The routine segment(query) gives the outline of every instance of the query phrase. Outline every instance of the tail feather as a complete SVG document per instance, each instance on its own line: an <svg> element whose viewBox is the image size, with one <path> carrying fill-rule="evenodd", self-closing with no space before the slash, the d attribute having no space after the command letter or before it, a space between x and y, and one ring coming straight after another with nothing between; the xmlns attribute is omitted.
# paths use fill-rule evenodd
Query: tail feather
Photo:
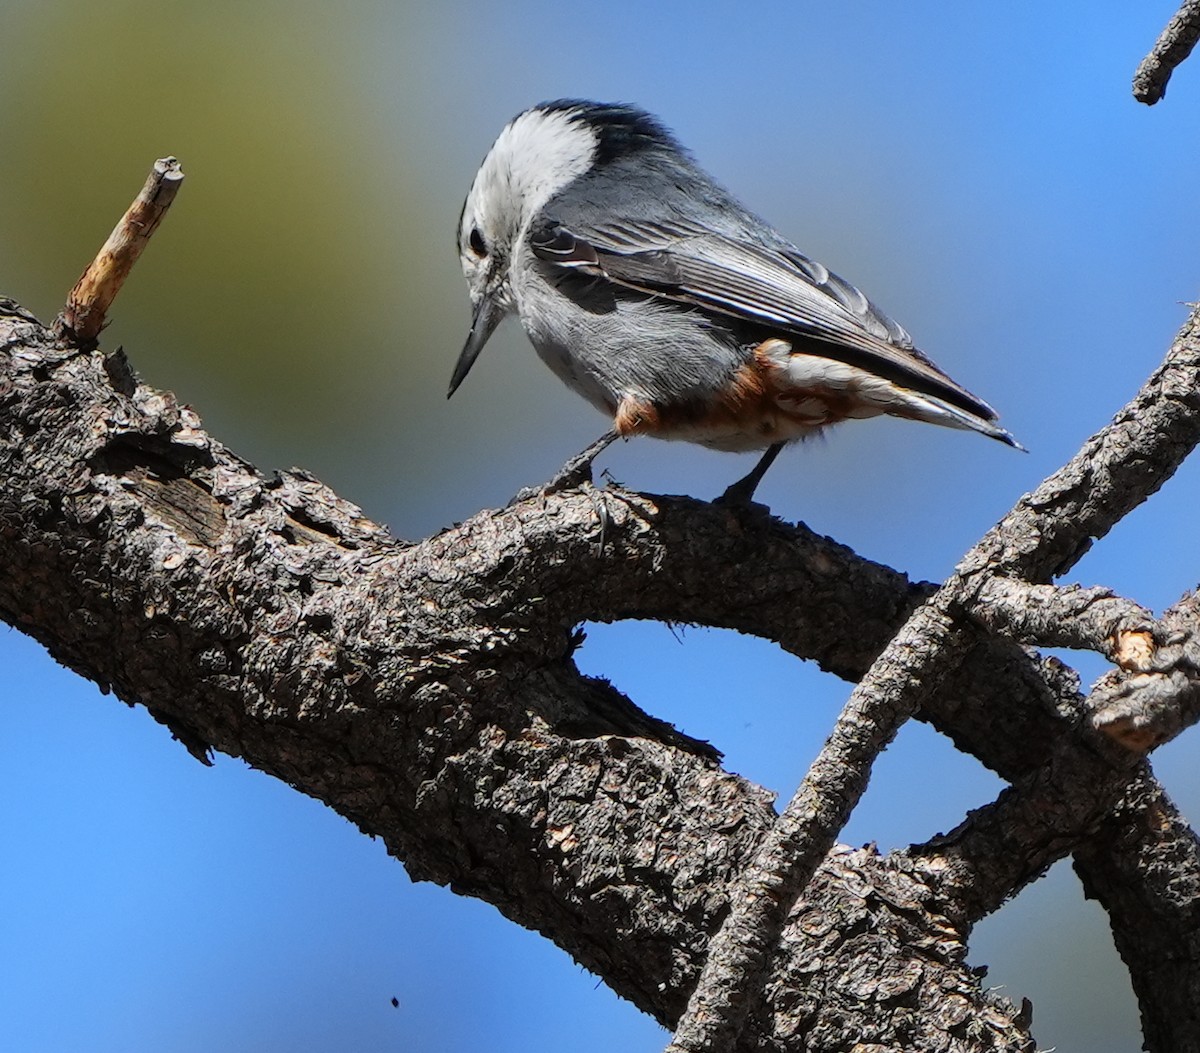
<svg viewBox="0 0 1200 1053"><path fill-rule="evenodd" d="M923 421L977 432L1001 442L1023 452L1028 452L1024 446L1018 442L1012 434L997 424L994 415L990 418L966 410L933 395L911 392L910 408L916 410L914 416Z"/></svg>

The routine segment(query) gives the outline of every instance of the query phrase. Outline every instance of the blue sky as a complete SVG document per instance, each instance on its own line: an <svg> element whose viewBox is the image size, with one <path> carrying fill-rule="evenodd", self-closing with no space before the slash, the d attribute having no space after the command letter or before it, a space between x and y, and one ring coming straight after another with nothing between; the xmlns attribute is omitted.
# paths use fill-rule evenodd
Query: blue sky
<svg viewBox="0 0 1200 1053"><path fill-rule="evenodd" d="M506 119L533 102L565 95L634 101L659 114L713 173L810 253L862 287L950 373L995 406L1031 452L1024 456L975 436L888 420L851 426L781 457L759 494L776 511L920 578L939 579L984 530L1109 419L1157 363L1200 289L1195 185L1200 127L1200 64L1184 65L1155 109L1133 103L1128 81L1174 4L637 4L115 3L49 2L9 4L0 22L21 43L0 71L0 212L0 288L49 320L158 155L178 154L188 181L117 305L106 344L122 344L142 376L196 406L214 435L265 469L305 466L402 536L419 537L545 478L605 425L539 364L515 324L502 329L452 403L442 397L469 318L451 232L476 165ZM5 903L0 1045L17 1050L658 1050L666 1035L539 937L514 927L486 905L409 881L398 863L334 813L226 757L204 770L153 721L58 667L30 640L0 629L0 831L12 849L0 885ZM611 678L645 708L722 747L731 768L789 796L849 688L764 644L727 633L627 624L591 627L580 665ZM1101 914L1063 865L980 928L971 953L1014 998L1032 997L1039 1045L1114 1050L1136 1047L1136 1016ZM946 830L1000 784L927 728L912 726L886 754L844 840L893 847ZM1159 610L1196 583L1198 468L1191 464L1080 563L1076 580L1109 586ZM710 497L749 467L747 460L646 440L618 446L601 463L630 487ZM1187 813L1200 812L1200 785L1184 741L1161 752L1155 767Z"/></svg>

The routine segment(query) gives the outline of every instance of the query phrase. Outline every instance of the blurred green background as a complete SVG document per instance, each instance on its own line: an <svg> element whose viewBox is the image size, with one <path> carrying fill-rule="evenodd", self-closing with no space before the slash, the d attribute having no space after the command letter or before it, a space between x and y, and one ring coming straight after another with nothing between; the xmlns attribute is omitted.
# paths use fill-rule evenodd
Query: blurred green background
<svg viewBox="0 0 1200 1053"><path fill-rule="evenodd" d="M1200 288L1195 186L1200 125L1200 58L1180 69L1165 102L1149 111L1129 96L1131 71L1174 10L1174 3L1045 5L609 3L174 3L5 0L0 10L0 289L49 321L159 155L178 155L187 177L177 201L114 307L105 346L123 345L141 376L197 407L213 434L264 469L304 466L402 536L420 537L547 477L605 424L542 367L513 323L503 328L452 403L443 394L469 318L452 232L476 165L505 121L533 102L566 95L636 102L661 115L711 171L812 254L867 290L951 374L992 403L1032 453L1025 457L975 436L893 421L858 423L783 456L759 493L774 509L917 577L939 578L990 524L1105 423L1155 366ZM514 928L485 905L408 881L399 865L333 813L225 757L203 770L159 726L56 667L30 640L0 631L0 831L10 851L0 882L6 912L0 992L0 1048L18 1050L658 1050L666 1035L537 936ZM644 707L725 749L729 767L789 796L849 688L758 642L723 633L629 624L590 627L580 664L612 679ZM971 955L1012 998L1032 997L1039 1045L1107 1051L1137 1047L1136 1009L1100 912L1063 863L977 931ZM889 848L945 830L996 793L1000 783L924 727L908 727L887 754L844 839ZM1196 468L1193 463L1086 558L1075 573L1160 609L1196 583ZM600 465L634 488L712 496L749 467L750 460L646 440L620 445ZM1157 755L1156 769L1187 812L1200 811L1200 782L1185 739ZM1102 668L1087 657L1064 656L1091 677Z"/></svg>

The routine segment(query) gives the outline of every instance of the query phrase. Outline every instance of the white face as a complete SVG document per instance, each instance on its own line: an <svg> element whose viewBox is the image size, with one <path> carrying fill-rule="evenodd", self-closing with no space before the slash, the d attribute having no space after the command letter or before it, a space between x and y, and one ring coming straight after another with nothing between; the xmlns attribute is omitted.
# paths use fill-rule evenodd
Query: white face
<svg viewBox="0 0 1200 1053"><path fill-rule="evenodd" d="M513 308L507 277L512 255L530 221L553 195L590 167L596 150L597 136L584 122L573 120L568 112L533 109L522 113L503 129L478 171L464 207L458 235L461 262L474 304L487 294L500 301L507 310Z"/></svg>

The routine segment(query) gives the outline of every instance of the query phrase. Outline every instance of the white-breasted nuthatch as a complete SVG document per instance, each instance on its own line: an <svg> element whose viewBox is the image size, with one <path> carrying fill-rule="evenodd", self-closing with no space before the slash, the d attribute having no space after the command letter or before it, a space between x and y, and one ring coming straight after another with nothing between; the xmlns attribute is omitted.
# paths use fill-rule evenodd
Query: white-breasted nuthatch
<svg viewBox="0 0 1200 1053"><path fill-rule="evenodd" d="M449 385L453 395L502 317L515 310L539 356L567 385L613 419L613 428L568 466L577 469L618 436L644 435L693 441L718 450L767 449L756 469L726 492L726 498L747 499L782 446L846 419L890 415L976 431L1020 449L992 408L951 379L915 348L909 334L854 287L812 260L713 181L654 117L632 106L559 99L522 112L505 127L482 163L463 207L456 238L474 310L472 326Z"/></svg>

